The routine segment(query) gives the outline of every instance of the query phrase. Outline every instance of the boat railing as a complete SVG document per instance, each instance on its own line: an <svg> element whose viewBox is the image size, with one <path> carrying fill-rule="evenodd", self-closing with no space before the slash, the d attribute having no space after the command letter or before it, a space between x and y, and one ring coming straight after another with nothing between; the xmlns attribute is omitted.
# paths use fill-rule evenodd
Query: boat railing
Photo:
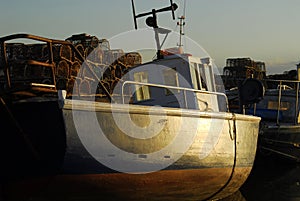
<svg viewBox="0 0 300 201"><path fill-rule="evenodd" d="M298 80L281 80L267 79L266 82L271 83L269 82L273 82L277 84L276 90L278 90L278 97L277 114L276 121L277 125L280 125L280 114L282 107L281 109L282 95L282 91L285 90L289 90L293 89L295 92L295 109L294 124L297 124L298 122L298 117L297 113L299 109L299 85L300 81ZM292 85L294 86L291 86Z"/></svg>
<svg viewBox="0 0 300 201"><path fill-rule="evenodd" d="M65 46L69 47L76 57L76 58L82 62L84 61L84 59L79 51L76 49L72 43L68 41L51 39L29 34L14 34L0 38L0 58L1 78L0 82L1 82L5 91L9 91L17 86L11 86L14 84L18 84L31 85L40 84L39 86L45 87L43 86L49 87L51 84L51 88L55 88L56 84L56 61L57 57L54 51L56 45ZM45 51L45 53L41 53L39 56L35 56L35 53L30 51L26 52L25 46L28 47L31 46L38 45L42 48L41 52ZM22 55L21 54L22 58L8 58L14 56L13 48L19 49L17 50L23 52L26 56ZM32 40L33 42L28 44L18 43L7 43L11 40ZM39 71L35 70L42 67L40 74L36 75ZM36 73L29 76L30 70ZM49 68L51 72L47 72L46 68ZM18 47L17 44L22 44L22 46ZM45 76L45 72L48 74ZM28 70L28 65L30 67Z"/></svg>
<svg viewBox="0 0 300 201"><path fill-rule="evenodd" d="M125 102L125 95L124 91L125 85L134 85L147 86L151 87L162 88L170 90L182 90L184 95L184 101L186 110L187 109L189 109L188 105L187 96L187 92L192 92L202 94L206 94L219 96L224 97L226 105L226 111L229 112L229 106L228 99L226 95L226 94L220 92L216 92L201 90L194 89L190 88L173 86L158 84L151 83L147 83L132 81L124 81L122 85L121 92L122 99L123 105Z"/></svg>

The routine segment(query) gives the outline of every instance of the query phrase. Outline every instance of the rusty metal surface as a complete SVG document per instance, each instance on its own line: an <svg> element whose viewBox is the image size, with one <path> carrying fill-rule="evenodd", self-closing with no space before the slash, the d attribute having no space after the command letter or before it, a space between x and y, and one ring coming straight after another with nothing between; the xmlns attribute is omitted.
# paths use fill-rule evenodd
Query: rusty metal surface
<svg viewBox="0 0 300 201"><path fill-rule="evenodd" d="M226 175L231 172L231 168L210 168L212 169L184 170L175 171L169 170L142 175L118 174L95 174L78 176L70 175L62 175L41 179L29 180L15 184L9 185L3 188L3 194L8 196L9 200L13 201L26 198L29 198L34 201L67 200L86 200L91 201L96 200L107 201L126 200L135 201L153 200L168 201L172 200L181 201L185 201L206 200L214 192L218 190L220 185L224 184L224 181L220 181L219 178ZM236 177L231 187L214 199L226 197L236 191L235 185L240 183L239 179L244 180L247 173L252 168L246 167L241 168L237 168L235 173ZM13 193L18 188L18 194Z"/></svg>

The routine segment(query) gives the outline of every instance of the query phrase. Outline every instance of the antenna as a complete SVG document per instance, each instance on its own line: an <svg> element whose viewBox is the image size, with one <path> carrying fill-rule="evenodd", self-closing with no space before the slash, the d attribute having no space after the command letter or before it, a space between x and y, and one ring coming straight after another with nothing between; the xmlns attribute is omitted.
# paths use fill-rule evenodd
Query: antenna
<svg viewBox="0 0 300 201"><path fill-rule="evenodd" d="M177 44L177 45L181 51L183 51L182 47L183 47L182 39L185 34L184 31L185 22L184 21L186 17L186 0L184 0L184 2L183 15L178 18L179 20L179 22L177 22L177 26L181 27L180 28L180 31L179 36L180 36L179 40L179 44Z"/></svg>
<svg viewBox="0 0 300 201"><path fill-rule="evenodd" d="M180 35L179 44L178 45L180 49L183 45L182 42L182 36L184 35L183 30L184 25L185 27L185 21L184 23L185 16L181 16L177 19L179 19L179 22L177 22L177 25L180 26Z"/></svg>
<svg viewBox="0 0 300 201"><path fill-rule="evenodd" d="M152 11L150 12L143 13L136 15L135 6L134 0L131 0L132 6L133 14L135 29L137 29L138 28L137 23L137 19L143 17L150 15L154 15L152 16L156 22L156 14L161 12L172 11L172 17L174 21L175 19L175 11L178 7L179 6L175 3L173 3L173 0L170 0L170 6L159 9L158 10L152 9ZM152 21L152 19L151 18L147 18L148 21ZM156 25L158 24L154 22L154 24L150 24L152 25ZM150 26L149 24L147 23L148 26ZM159 27L155 27L153 28L157 28ZM152 27L154 26L151 26Z"/></svg>
<svg viewBox="0 0 300 201"><path fill-rule="evenodd" d="M178 7L175 3L173 7L173 0L170 0L170 4L172 8L172 17L174 21L175 19L175 12L174 12Z"/></svg>
<svg viewBox="0 0 300 201"><path fill-rule="evenodd" d="M135 9L134 0L132 0L132 5L133 15L134 21L135 29L137 29L137 25L136 14Z"/></svg>
<svg viewBox="0 0 300 201"><path fill-rule="evenodd" d="M146 20L146 23L148 26L153 28L155 33L155 37L157 49L157 59L163 58L162 57L160 50L162 45L160 43L159 38L159 34L166 34L166 38L168 34L169 32L170 34L170 30L159 28L157 22L157 13L165 12L168 11L172 11L172 17L174 21L175 19L175 15L174 11L178 8L178 5L175 3L173 3L173 0L170 0L170 6L159 9L158 10L154 9L153 8L151 12L147 12L136 15L134 0L131 0L132 5L134 22L135 28L136 29L138 28L137 23L137 19L142 17L149 16Z"/></svg>

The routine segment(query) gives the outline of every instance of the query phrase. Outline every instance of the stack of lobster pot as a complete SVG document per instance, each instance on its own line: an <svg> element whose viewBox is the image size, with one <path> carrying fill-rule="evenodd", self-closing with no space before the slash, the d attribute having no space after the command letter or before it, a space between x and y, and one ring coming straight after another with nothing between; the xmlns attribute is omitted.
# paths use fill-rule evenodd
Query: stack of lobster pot
<svg viewBox="0 0 300 201"><path fill-rule="evenodd" d="M87 34L77 34L65 39L72 44L55 43L50 47L53 55L53 63L50 63L50 57L49 47L46 42L30 44L20 43L8 43L5 50L7 54L7 57L11 79L15 81L24 80L29 83L36 83L47 84L50 86L55 85L56 89L60 89L67 90L67 96L82 98L90 96L96 97L105 100L114 93L114 88L117 82L121 80L124 74L126 74L131 67L141 64L141 55L136 52L126 53L121 49L111 49L108 40L104 39L99 40L96 36L91 36ZM0 56L0 90L4 88L5 82L3 69L6 62ZM4 51L0 47L0 53ZM49 68L50 65L54 67Z"/></svg>
<svg viewBox="0 0 300 201"><path fill-rule="evenodd" d="M126 53L121 49L111 49L108 40L104 39L99 40L97 37L84 34L78 34L70 37L65 40L72 42L80 53L85 58L85 62L81 64L76 60L72 62L64 62L64 67L68 64L72 64L70 77L68 83L68 93L72 93L74 97L77 93L81 96L88 94L93 94L93 97L96 93L96 98L106 100L106 95L105 91L109 92L112 96L114 92L114 87L128 71L132 67L142 63L141 55L137 52ZM67 50L63 50L61 56L62 60L66 60L65 52L69 58L70 56ZM60 71L59 75L64 75L68 72ZM90 91L95 88L96 91Z"/></svg>

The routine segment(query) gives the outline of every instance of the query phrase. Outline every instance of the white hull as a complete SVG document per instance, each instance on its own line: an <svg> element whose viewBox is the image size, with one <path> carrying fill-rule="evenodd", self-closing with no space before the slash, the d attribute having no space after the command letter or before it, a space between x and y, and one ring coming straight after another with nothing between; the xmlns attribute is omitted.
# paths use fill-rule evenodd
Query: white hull
<svg viewBox="0 0 300 201"><path fill-rule="evenodd" d="M190 192L190 187L196 186L190 200L205 199L212 197L219 198L227 196L238 190L250 173L255 157L259 123L260 119L256 117L223 113L202 112L175 108L155 108L151 110L151 120L161 127L156 135L148 138L141 139L137 134L144 131L134 126L124 131L117 118L123 119L124 125L130 125L125 119L129 117L138 127L152 126L149 122L149 106L125 105L115 105L85 101L65 100L63 107L63 114L66 127L67 139L67 148L63 170L66 175L77 175L82 178L92 178L99 185L113 178L114 184L124 188L122 192L116 191L121 197L133 199L143 195L148 188L157 183L159 189L171 184L176 192L171 200L176 200L178 192L184 194ZM146 183L135 195L131 194L127 186L130 182L129 187L138 185L142 180ZM164 191L146 195L155 198ZM104 142L105 138L109 140L113 147ZM101 133L95 133L100 126ZM137 135L129 137L128 133ZM183 180L179 180L178 173ZM185 181L191 186L186 186ZM113 189L107 192L115 192Z"/></svg>

